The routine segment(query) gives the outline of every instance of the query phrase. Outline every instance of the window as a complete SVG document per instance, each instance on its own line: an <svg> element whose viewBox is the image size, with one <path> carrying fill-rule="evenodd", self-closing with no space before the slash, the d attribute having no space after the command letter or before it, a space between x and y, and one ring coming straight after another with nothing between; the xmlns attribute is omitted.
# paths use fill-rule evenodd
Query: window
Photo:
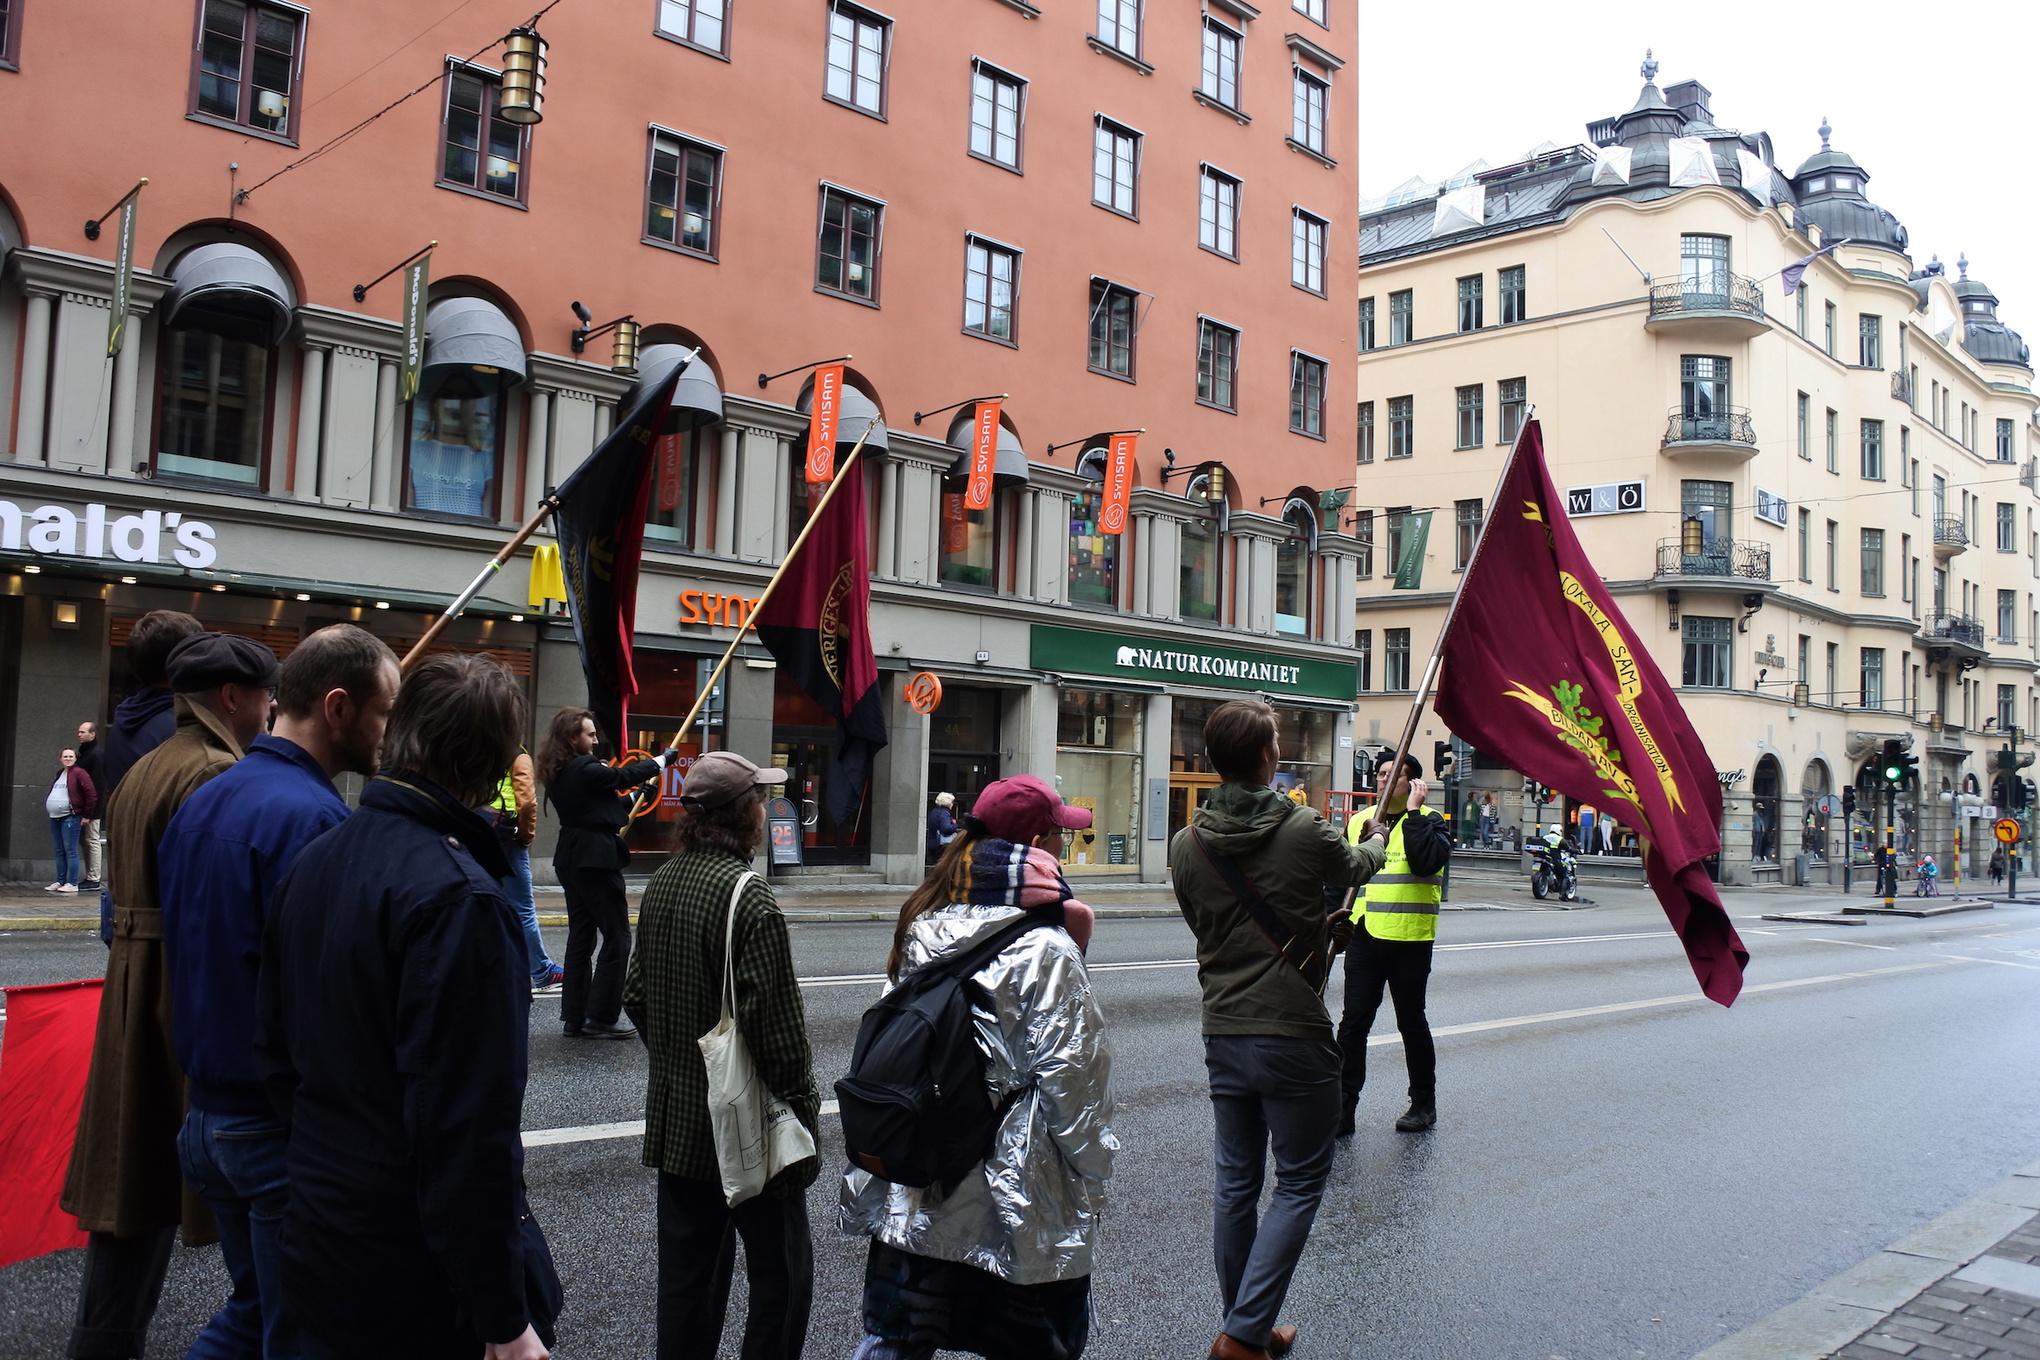
<svg viewBox="0 0 2040 1360"><path fill-rule="evenodd" d="M1868 368L1881 368L1881 316L1862 313L1859 317L1859 365Z"/></svg>
<svg viewBox="0 0 2040 1360"><path fill-rule="evenodd" d="M1356 631L1355 640L1357 689L1361 692L1372 690L1372 651L1373 633L1371 629L1361 629Z"/></svg>
<svg viewBox="0 0 2040 1360"><path fill-rule="evenodd" d="M1795 331L1804 339L1808 336L1810 295L1804 284L1795 291L1796 307Z"/></svg>
<svg viewBox="0 0 2040 1360"><path fill-rule="evenodd" d="M1112 608L1118 605L1118 570L1123 534L1101 534L1099 520L1104 505L1103 482L1105 467L1103 450L1088 451L1079 467L1080 474L1090 479L1085 490L1072 499L1068 567L1070 601Z"/></svg>
<svg viewBox="0 0 2040 1360"><path fill-rule="evenodd" d="M667 133L654 131L647 194L646 239L715 259L718 244L721 150Z"/></svg>
<svg viewBox="0 0 2040 1360"><path fill-rule="evenodd" d="M1358 315L1358 348L1362 353L1376 349L1376 300L1372 297L1360 299Z"/></svg>
<svg viewBox="0 0 2040 1360"><path fill-rule="evenodd" d="M1920 484L1918 459L1907 459L1910 512L1917 517L1920 513L1919 498ZM1901 450L1909 449L1909 430L1901 428Z"/></svg>
<svg viewBox="0 0 2040 1360"><path fill-rule="evenodd" d="M1470 563L1480 532L1482 520L1482 501L1477 498L1455 501L1455 569L1464 571Z"/></svg>
<svg viewBox="0 0 2040 1360"><path fill-rule="evenodd" d="M1910 535L1902 535L1899 563L1901 578L1902 600L1911 602L1915 599L1914 579L1910 565L1912 561L1912 539Z"/></svg>
<svg viewBox="0 0 2040 1360"><path fill-rule="evenodd" d="M1299 351L1292 351L1292 368L1290 398L1290 431L1318 438L1324 438L1324 408L1327 367L1326 362Z"/></svg>
<svg viewBox="0 0 2040 1360"><path fill-rule="evenodd" d="M1392 576L1399 568L1403 548L1404 534L1410 514L1408 507L1396 507L1384 511L1384 519L1387 532L1386 551L1384 561L1384 574Z"/></svg>
<svg viewBox="0 0 2040 1360"><path fill-rule="evenodd" d="M448 74L443 120L443 153L439 183L521 203L526 180L522 170L528 143L528 126L510 122L500 117L501 79L497 74L457 65Z"/></svg>
<svg viewBox="0 0 2040 1360"><path fill-rule="evenodd" d="M1093 196L1094 204L1129 217L1137 215L1136 191L1140 134L1100 116L1095 118Z"/></svg>
<svg viewBox="0 0 2040 1360"><path fill-rule="evenodd" d="M1830 642L1825 645L1825 703L1831 706L1836 705L1838 692L1837 681L1839 644Z"/></svg>
<svg viewBox="0 0 2040 1360"><path fill-rule="evenodd" d="M1229 411L1235 408L1234 384L1236 375L1238 331L1208 318L1199 318L1198 338L1197 401Z"/></svg>
<svg viewBox="0 0 2040 1360"><path fill-rule="evenodd" d="M1727 688L1731 685L1730 651L1734 633L1734 620L1726 617L1689 616L1683 617L1683 685L1690 687Z"/></svg>
<svg viewBox="0 0 2040 1360"><path fill-rule="evenodd" d="M1997 641L2004 643L2017 643L2015 617L2017 602L2017 591L2000 589L1997 593Z"/></svg>
<svg viewBox="0 0 2040 1360"><path fill-rule="evenodd" d="M1292 8L1321 26L1328 27L1326 8L1326 0L1292 0Z"/></svg>
<svg viewBox="0 0 2040 1360"><path fill-rule="evenodd" d="M1375 461L1376 446L1375 441L1375 404L1372 400L1358 403L1357 420L1357 461L1361 463L1371 463Z"/></svg>
<svg viewBox="0 0 2040 1360"><path fill-rule="evenodd" d="M1997 692L1997 711L1998 727L2001 732L2009 732L2014 724L2016 716L2016 688L2011 685L1999 684Z"/></svg>
<svg viewBox="0 0 2040 1360"><path fill-rule="evenodd" d="M1412 457L1414 450L1413 415L1413 396L1389 398L1388 411L1390 435L1390 446L1388 456L1391 459Z"/></svg>
<svg viewBox="0 0 2040 1360"><path fill-rule="evenodd" d="M1860 462L1862 479L1884 480L1883 451L1884 421L1865 419L1860 422Z"/></svg>
<svg viewBox="0 0 2040 1360"><path fill-rule="evenodd" d="M1725 310L1728 304L1731 242L1727 237L1699 234L1683 234L1681 238L1681 287L1689 306L1716 306Z"/></svg>
<svg viewBox="0 0 2040 1360"><path fill-rule="evenodd" d="M1880 529L1865 528L1860 531L1860 577L1861 593L1866 596L1880 597L1884 595L1884 532Z"/></svg>
<svg viewBox="0 0 2040 1360"><path fill-rule="evenodd" d="M2016 506L2011 503L1996 503L1996 545L1998 551L2008 553L2017 552L2017 537Z"/></svg>
<svg viewBox="0 0 2040 1360"><path fill-rule="evenodd" d="M1356 575L1362 579L1370 579L1374 576L1375 512L1371 509L1354 512L1354 536L1359 545L1356 563Z"/></svg>
<svg viewBox="0 0 2040 1360"><path fill-rule="evenodd" d="M1138 58L1141 44L1141 0L1099 0L1097 37L1103 44L1127 55Z"/></svg>
<svg viewBox="0 0 2040 1360"><path fill-rule="evenodd" d="M660 436L654 444L652 482L646 517L646 538L654 546L688 549L708 545L700 536L707 527L707 518L713 499L713 483L709 478L709 469L719 435L713 426L700 426Z"/></svg>
<svg viewBox="0 0 2040 1360"><path fill-rule="evenodd" d="M1319 295L1325 294L1325 275L1328 232L1328 222L1300 208L1292 210L1292 282L1294 286Z"/></svg>
<svg viewBox="0 0 2040 1360"><path fill-rule="evenodd" d="M1222 577L1221 545L1215 515L1198 515L1187 520L1180 528L1179 567L1179 612L1185 620L1216 622ZM1189 489L1194 500L1202 489L1194 481Z"/></svg>
<svg viewBox="0 0 2040 1360"><path fill-rule="evenodd" d="M1513 444L1523 429L1528 407L1526 378L1502 379L1498 384L1498 397L1501 418L1500 443Z"/></svg>
<svg viewBox="0 0 2040 1360"><path fill-rule="evenodd" d="M0 0L0 69L18 71L21 10L24 0Z"/></svg>
<svg viewBox="0 0 2040 1360"><path fill-rule="evenodd" d="M1812 582L1811 560L1811 516L1809 510L1803 508L1798 511L1798 554L1799 566L1798 579L1806 584Z"/></svg>
<svg viewBox="0 0 2040 1360"><path fill-rule="evenodd" d="M158 344L158 411L155 468L162 475L204 478L253 488L262 484L263 451L267 444L275 352L263 344L203 327L161 331Z"/></svg>
<svg viewBox="0 0 2040 1360"><path fill-rule="evenodd" d="M1829 520L1826 523L1826 588L1831 591L1838 591L1838 541L1839 527L1837 521Z"/></svg>
<svg viewBox="0 0 2040 1360"><path fill-rule="evenodd" d="M820 290L861 301L875 302L877 298L880 239L883 205L831 188L823 188L819 239L817 285Z"/></svg>
<svg viewBox="0 0 2040 1360"><path fill-rule="evenodd" d="M1316 527L1314 507L1291 500L1284 508L1282 517L1288 532L1276 545L1274 592L1274 624L1276 632L1302 636L1309 632L1310 593L1308 584L1310 551Z"/></svg>
<svg viewBox="0 0 2040 1360"><path fill-rule="evenodd" d="M1498 289L1501 301L1500 325L1517 324L1527 319L1526 266L1503 268L1498 273Z"/></svg>
<svg viewBox="0 0 2040 1360"><path fill-rule="evenodd" d="M997 523L1000 501L996 494L991 504L982 509L968 509L963 491L942 491L938 581L943 586L990 593L997 591ZM805 485L803 469L796 468L794 474Z"/></svg>
<svg viewBox="0 0 2040 1360"><path fill-rule="evenodd" d="M1825 415L1825 434L1826 468L1828 472L1838 474L1838 414L1831 408L1827 408Z"/></svg>
<svg viewBox="0 0 2040 1360"><path fill-rule="evenodd" d="M1801 682L1806 683L1811 691L1814 678L1811 669L1811 637L1803 634L1798 636L1797 647L1798 677Z"/></svg>
<svg viewBox="0 0 2040 1360"><path fill-rule="evenodd" d="M1732 518L1734 487L1732 483L1711 480L1687 479L1681 481L1681 519L1696 518L1701 521L1703 537L1709 553L1725 555L1727 551L1724 541L1732 538ZM1726 570L1709 574L1727 574Z"/></svg>
<svg viewBox="0 0 2040 1360"><path fill-rule="evenodd" d="M1205 164L1200 171L1199 194L1199 246L1229 259L1238 259L1237 240L1240 180Z"/></svg>
<svg viewBox="0 0 2040 1360"><path fill-rule="evenodd" d="M1456 388L1457 437L1456 448L1463 449L1479 447L1484 443L1484 385L1476 384Z"/></svg>
<svg viewBox="0 0 2040 1360"><path fill-rule="evenodd" d="M1293 68L1293 97L1292 140L1306 149L1321 156L1326 155L1326 112L1329 86L1326 82L1299 68Z"/></svg>
<svg viewBox="0 0 2040 1360"><path fill-rule="evenodd" d="M1824 333L1823 348L1831 357L1837 354L1837 309L1835 303L1827 302L1824 306Z"/></svg>
<svg viewBox="0 0 2040 1360"><path fill-rule="evenodd" d="M1020 259L1020 252L979 237L966 237L966 271L963 329L974 334L1011 343L1015 338L1015 312Z"/></svg>
<svg viewBox="0 0 2040 1360"><path fill-rule="evenodd" d="M1132 380L1134 376L1134 358L1137 294L1131 289L1094 278L1091 285L1088 366L1090 370Z"/></svg>
<svg viewBox="0 0 2040 1360"><path fill-rule="evenodd" d="M661 35L718 55L726 54L725 37L726 29L725 16L726 0L660 0L656 31Z"/></svg>
<svg viewBox="0 0 2040 1360"><path fill-rule="evenodd" d="M1390 318L1389 346L1397 346L1411 343L1413 339L1413 290L1403 290L1389 295Z"/></svg>
<svg viewBox="0 0 2040 1360"><path fill-rule="evenodd" d="M1866 709L1877 709L1883 706L1883 687L1884 649L1864 648L1860 650L1860 705Z"/></svg>
<svg viewBox="0 0 2040 1360"><path fill-rule="evenodd" d="M1411 689L1410 658L1411 629L1406 628L1384 628L1384 689L1394 692L1405 692Z"/></svg>
<svg viewBox="0 0 2040 1360"><path fill-rule="evenodd" d="M235 0L204 0L191 109L194 113L286 138L292 136L294 107L300 69L300 16L293 11ZM10 32L20 0L8 0L0 5L0 59L11 58Z"/></svg>
<svg viewBox="0 0 2040 1360"><path fill-rule="evenodd" d="M1237 108L1239 104L1238 87L1242 34L1208 15L1204 19L1202 43L1202 65L1200 91L1205 97L1228 108Z"/></svg>
<svg viewBox="0 0 2040 1360"><path fill-rule="evenodd" d="M1996 423L1996 440L1995 449L1997 461L2008 463L2015 460L2015 422L2007 418L1997 418Z"/></svg>
<svg viewBox="0 0 2040 1360"><path fill-rule="evenodd" d="M1729 419L1731 394L1731 361L1726 357L1703 355L1683 355L1681 359L1681 436L1686 439L1720 439L1733 437L1732 423Z"/></svg>
<svg viewBox="0 0 2040 1360"><path fill-rule="evenodd" d="M1021 143L1026 85L1024 80L980 61L973 64L970 114L969 155L1017 171L1021 168Z"/></svg>
<svg viewBox="0 0 2040 1360"><path fill-rule="evenodd" d="M830 0L825 85L825 98L882 118L885 110L886 72L891 22L840 0Z"/></svg>
<svg viewBox="0 0 2040 1360"><path fill-rule="evenodd" d="M1797 415L1797 452L1801 459L1811 461L1810 426L1810 399L1806 393L1800 391L1797 395L1796 411Z"/></svg>
<svg viewBox="0 0 2040 1360"><path fill-rule="evenodd" d="M407 509L468 518L495 519L499 508L507 388L502 375L463 367L451 370L411 402L405 494Z"/></svg>

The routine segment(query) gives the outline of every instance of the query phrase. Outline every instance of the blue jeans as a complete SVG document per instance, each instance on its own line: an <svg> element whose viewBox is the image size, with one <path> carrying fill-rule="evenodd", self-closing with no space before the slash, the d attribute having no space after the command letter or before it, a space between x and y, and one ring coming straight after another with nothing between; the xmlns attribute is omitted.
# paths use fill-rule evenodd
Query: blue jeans
<svg viewBox="0 0 2040 1360"><path fill-rule="evenodd" d="M528 848L514 844L506 847L506 856L511 865L512 873L499 881L522 925L527 950L529 973L534 982L543 983L549 980L554 963L547 953L537 921Z"/></svg>
<svg viewBox="0 0 2040 1360"><path fill-rule="evenodd" d="M285 1129L273 1115L221 1115L193 1107L178 1135L178 1154L183 1177L211 1209L216 1221L223 1260L234 1286L228 1302L211 1319L187 1352L186 1360L294 1360L301 1353L297 1329L282 1319L282 1284L278 1232L288 1195Z"/></svg>
<svg viewBox="0 0 2040 1360"><path fill-rule="evenodd" d="M56 865L55 874L57 882L75 886L82 880L82 863L79 846L81 818L75 815L49 819L50 829Z"/></svg>

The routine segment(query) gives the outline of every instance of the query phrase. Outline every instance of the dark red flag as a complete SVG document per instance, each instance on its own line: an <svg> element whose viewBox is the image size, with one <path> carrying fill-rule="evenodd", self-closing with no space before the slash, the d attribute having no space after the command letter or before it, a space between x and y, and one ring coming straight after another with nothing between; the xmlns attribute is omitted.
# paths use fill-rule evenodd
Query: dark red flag
<svg viewBox="0 0 2040 1360"><path fill-rule="evenodd" d="M1545 464L1539 423L1531 420L1494 506L1479 550L1462 583L1458 614L1443 648L1443 680L1435 708L1454 733L1519 772L1582 803L1594 804L1638 832L1647 878L1681 940L1704 994L1726 1006L1736 998L1748 958L1702 862L1720 849L1721 792L1710 757L1673 691L1617 607L1577 540Z"/></svg>
<svg viewBox="0 0 2040 1360"><path fill-rule="evenodd" d="M87 1238L74 1216L61 1209L59 1201L71 1156L89 1068L103 982L95 980L6 989L6 1023L0 1051L0 1206L0 1267L66 1248L85 1246Z"/></svg>
<svg viewBox="0 0 2040 1360"><path fill-rule="evenodd" d="M837 474L841 483L764 606L751 617L762 643L817 704L838 721L838 742L826 793L829 814L839 828L851 827L868 781L872 756L888 742L870 633L870 561L862 460L850 463Z"/></svg>

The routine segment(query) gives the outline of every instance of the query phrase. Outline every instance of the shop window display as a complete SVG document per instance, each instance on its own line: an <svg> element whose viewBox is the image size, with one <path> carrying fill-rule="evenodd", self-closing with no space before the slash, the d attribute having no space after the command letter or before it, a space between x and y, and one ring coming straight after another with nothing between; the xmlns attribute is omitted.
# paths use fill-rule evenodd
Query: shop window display
<svg viewBox="0 0 2040 1360"><path fill-rule="evenodd" d="M705 476L716 432L713 427L700 427L661 436L654 449L651 493L646 516L646 538L655 544L690 549L703 537L713 486Z"/></svg>
<svg viewBox="0 0 2040 1360"><path fill-rule="evenodd" d="M941 529L939 581L944 585L987 591L995 590L995 520L998 502L980 511L966 507L964 493L945 493L941 497Z"/></svg>
<svg viewBox="0 0 2040 1360"><path fill-rule="evenodd" d="M629 707L627 740L636 757L655 755L670 743L714 667L714 658L639 650L633 654L633 666L640 688ZM720 683L680 746L682 757L657 787L655 795L644 799L624 838L633 856L663 856L671 852L685 772L699 754L723 748L724 714L723 687ZM657 860L633 859L633 869L643 869Z"/></svg>
<svg viewBox="0 0 2040 1360"><path fill-rule="evenodd" d="M1059 700L1055 781L1065 803L1092 811L1093 827L1066 837L1062 858L1065 873L1073 876L1096 873L1124 874L1137 872L1139 860L1139 805L1143 696L1111 691L1063 688Z"/></svg>
<svg viewBox="0 0 2040 1360"><path fill-rule="evenodd" d="M259 481L270 404L272 351L263 345L201 329L165 330L160 343L159 450L156 463L159 472L253 485Z"/></svg>
<svg viewBox="0 0 2040 1360"><path fill-rule="evenodd" d="M1182 524L1179 565L1179 609L1186 620L1215 621L1217 617L1221 578L1219 533L1215 516L1199 516Z"/></svg>
<svg viewBox="0 0 2040 1360"><path fill-rule="evenodd" d="M1099 520L1104 504L1103 486L1101 482L1077 495L1071 503L1071 514L1068 581L1071 602L1115 607L1118 599L1119 563L1122 535L1108 535L1100 532ZM1103 475L1101 463L1094 475Z"/></svg>
<svg viewBox="0 0 2040 1360"><path fill-rule="evenodd" d="M499 377L491 378L475 373L454 373L412 402L408 459L407 500L409 509L468 517L493 518L497 504L505 390Z"/></svg>

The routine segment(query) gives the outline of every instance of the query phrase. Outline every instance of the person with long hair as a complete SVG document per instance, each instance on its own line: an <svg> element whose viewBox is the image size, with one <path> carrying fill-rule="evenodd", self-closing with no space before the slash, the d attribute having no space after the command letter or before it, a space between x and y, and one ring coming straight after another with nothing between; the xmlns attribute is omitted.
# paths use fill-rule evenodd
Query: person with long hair
<svg viewBox="0 0 2040 1360"><path fill-rule="evenodd" d="M863 1295L864 1335L856 1360L923 1360L939 1349L964 1351L998 1360L1077 1360L1088 1342L1093 1243L1118 1143L1111 1130L1110 1052L1082 959L1094 924L1091 910L1073 898L1059 868L1062 833L1091 826L1090 811L1068 806L1040 779L1022 775L988 785L926 878L902 906L885 972L892 982L1001 929L1023 914L1039 919L973 975L987 1003L974 1010L990 1095L1003 1112L987 1156L952 1184L919 1189L888 1182L861 1168L848 1171L840 1194L843 1230L871 1237Z"/></svg>
<svg viewBox="0 0 2040 1360"><path fill-rule="evenodd" d="M631 942L627 896L622 872L630 855L622 836L630 824L634 790L659 776L679 753L670 748L660 757L611 766L594 755L600 740L592 711L568 706L554 714L536 759L536 773L561 824L552 863L564 891L569 925L561 994L561 1021L567 1038L630 1038L636 1030L618 1020ZM598 933L602 944L599 959L594 952Z"/></svg>

